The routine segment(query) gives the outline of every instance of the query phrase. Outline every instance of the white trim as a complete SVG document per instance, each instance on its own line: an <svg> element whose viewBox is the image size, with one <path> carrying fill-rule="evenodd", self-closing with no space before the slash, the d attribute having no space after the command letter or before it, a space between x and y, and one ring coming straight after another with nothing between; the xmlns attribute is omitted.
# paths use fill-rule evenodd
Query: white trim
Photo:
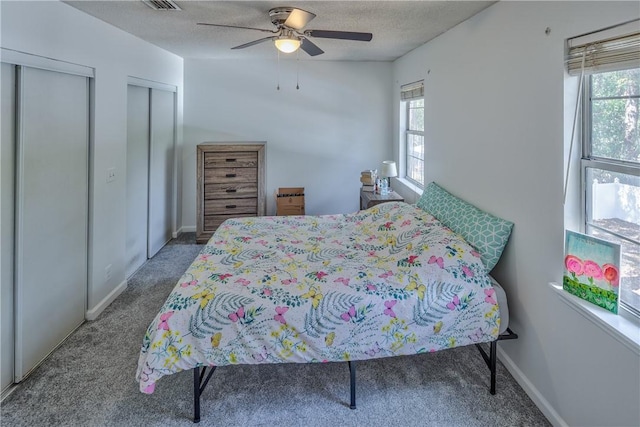
<svg viewBox="0 0 640 427"><path fill-rule="evenodd" d="M196 232L195 227L185 227L183 226L179 228L178 229L177 231L172 233L172 238L177 238L183 233L191 231L192 232ZM193 230L190 229L193 228Z"/></svg>
<svg viewBox="0 0 640 427"><path fill-rule="evenodd" d="M82 65L45 57L5 48L1 48L0 55L1 62L41 69L92 78L96 77L94 68Z"/></svg>
<svg viewBox="0 0 640 427"><path fill-rule="evenodd" d="M182 226L180 230L182 230L179 232L196 232L196 226Z"/></svg>
<svg viewBox="0 0 640 427"><path fill-rule="evenodd" d="M23 329L21 320L22 314L23 290L22 281L22 246L23 226L22 213L24 209L24 178L21 174L24 168L23 129L22 119L24 115L24 107L22 102L24 87L24 82L23 69L18 67L16 71L16 108L15 112L16 116L15 135L15 167L14 171L15 177L15 213L14 220L15 224L14 241L14 378L13 382L20 382L23 378Z"/></svg>
<svg viewBox="0 0 640 427"><path fill-rule="evenodd" d="M179 227L177 223L178 217L178 194L180 181L178 174L181 170L179 167L179 163L181 160L181 150L178 143L178 98L177 87L173 97L174 104L173 108L174 116L173 154L172 177L172 213L171 211L172 218L171 220L173 233L172 234L173 238L177 238L180 233ZM180 151L180 156L178 155Z"/></svg>
<svg viewBox="0 0 640 427"><path fill-rule="evenodd" d="M177 92L177 86L145 79L140 78L131 76L128 76L127 84L135 86L145 87L146 88L157 89L175 93Z"/></svg>
<svg viewBox="0 0 640 427"><path fill-rule="evenodd" d="M502 344L498 344L498 358L507 369L512 376L550 422L553 426L565 427L569 426L551 404L546 400L542 394L518 367L514 362L500 346Z"/></svg>
<svg viewBox="0 0 640 427"><path fill-rule="evenodd" d="M2 393L0 398L0 402L2 402L18 388L18 384L17 383L13 383L9 385L2 391Z"/></svg>
<svg viewBox="0 0 640 427"><path fill-rule="evenodd" d="M396 192L400 194L404 198L406 203L412 204L416 204L420 198L424 190L412 182L407 180L403 178L392 178L392 189Z"/></svg>
<svg viewBox="0 0 640 427"><path fill-rule="evenodd" d="M393 178L392 183L396 182L407 187L407 189L415 193L416 197L420 199L420 197L424 191L424 189L419 186L411 181L408 180L404 178Z"/></svg>
<svg viewBox="0 0 640 427"><path fill-rule="evenodd" d="M563 302L587 319L603 330L636 354L640 356L640 324L632 319L622 314L617 315L579 298L563 290L561 285L551 282L549 286L560 298ZM623 312L624 308L619 311Z"/></svg>
<svg viewBox="0 0 640 427"><path fill-rule="evenodd" d="M23 382L44 362L60 347L65 343L67 339L79 329L85 322L84 319L81 323L76 326L50 351L27 372L22 375L21 379L14 379L14 384L18 384Z"/></svg>
<svg viewBox="0 0 640 427"><path fill-rule="evenodd" d="M86 320L91 321L95 320L104 310L108 306L127 288L127 282L126 280L122 282L114 289L101 301L94 307L86 311L85 318Z"/></svg>

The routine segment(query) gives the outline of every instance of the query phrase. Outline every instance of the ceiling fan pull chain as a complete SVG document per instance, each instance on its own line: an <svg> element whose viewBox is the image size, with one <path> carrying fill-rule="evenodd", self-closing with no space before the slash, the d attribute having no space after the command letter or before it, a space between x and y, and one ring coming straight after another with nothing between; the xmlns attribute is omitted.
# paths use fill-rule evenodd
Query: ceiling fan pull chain
<svg viewBox="0 0 640 427"><path fill-rule="evenodd" d="M297 76L295 77L297 78L296 85L296 89L299 90L299 50L297 50L296 53Z"/></svg>
<svg viewBox="0 0 640 427"><path fill-rule="evenodd" d="M280 53L278 49L277 51L277 89L279 92L280 88L279 80L280 76Z"/></svg>

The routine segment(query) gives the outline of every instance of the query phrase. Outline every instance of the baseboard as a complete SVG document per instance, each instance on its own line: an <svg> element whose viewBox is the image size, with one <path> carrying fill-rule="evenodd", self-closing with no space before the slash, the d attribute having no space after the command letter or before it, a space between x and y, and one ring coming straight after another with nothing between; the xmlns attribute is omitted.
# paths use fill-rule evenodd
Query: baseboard
<svg viewBox="0 0 640 427"><path fill-rule="evenodd" d="M498 344L498 358L521 387L527 394L550 422L553 425L557 427L570 427L562 418L553 407L543 396L539 391L517 366L504 350Z"/></svg>
<svg viewBox="0 0 640 427"><path fill-rule="evenodd" d="M196 227L194 226L181 226L177 231L172 233L172 238L178 238L180 234L187 232L196 232Z"/></svg>
<svg viewBox="0 0 640 427"><path fill-rule="evenodd" d="M101 301L94 307L86 312L85 316L86 320L91 321L96 319L102 312L108 306L127 288L127 281L125 280L113 290Z"/></svg>
<svg viewBox="0 0 640 427"><path fill-rule="evenodd" d="M2 402L17 389L18 386L19 385L14 383L8 386L3 390L0 398L0 402Z"/></svg>

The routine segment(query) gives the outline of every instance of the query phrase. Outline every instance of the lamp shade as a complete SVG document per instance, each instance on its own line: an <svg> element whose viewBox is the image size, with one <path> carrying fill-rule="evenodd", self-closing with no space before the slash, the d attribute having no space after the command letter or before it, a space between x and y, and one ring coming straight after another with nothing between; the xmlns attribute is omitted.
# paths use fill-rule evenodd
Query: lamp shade
<svg viewBox="0 0 640 427"><path fill-rule="evenodd" d="M380 175L383 177L396 177L397 175L396 161L386 160L384 161L383 161L381 170Z"/></svg>
<svg viewBox="0 0 640 427"><path fill-rule="evenodd" d="M301 43L300 39L294 38L285 37L281 38L276 38L275 43L276 48L282 52L287 53L291 53L295 51L300 47Z"/></svg>

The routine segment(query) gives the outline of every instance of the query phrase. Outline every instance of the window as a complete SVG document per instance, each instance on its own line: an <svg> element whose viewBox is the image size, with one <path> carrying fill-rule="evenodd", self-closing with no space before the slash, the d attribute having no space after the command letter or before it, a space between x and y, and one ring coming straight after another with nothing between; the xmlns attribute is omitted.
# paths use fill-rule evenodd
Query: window
<svg viewBox="0 0 640 427"><path fill-rule="evenodd" d="M405 124L404 135L400 138L405 147L401 147L401 151L405 154L403 167L404 173L404 178L423 189L424 187L424 156L425 152L424 137L424 83L423 80L408 84L402 86L400 95L401 103L401 113L403 116L401 122Z"/></svg>
<svg viewBox="0 0 640 427"><path fill-rule="evenodd" d="M621 306L640 318L640 39L639 20L633 20L626 23L568 39L567 69L570 75L580 76L582 107L582 147L580 163L580 176L582 184L582 204L584 230L587 234L620 244L621 252L621 272L618 286Z"/></svg>
<svg viewBox="0 0 640 427"><path fill-rule="evenodd" d="M424 105L424 99L406 101L406 118L407 128L405 133L406 147L406 171L405 178L422 187L424 186Z"/></svg>
<svg viewBox="0 0 640 427"><path fill-rule="evenodd" d="M585 77L583 98L583 145L581 165L584 190L585 233L589 234L621 245L621 278L619 286L621 306L640 316L640 68L633 68L593 73Z"/></svg>

